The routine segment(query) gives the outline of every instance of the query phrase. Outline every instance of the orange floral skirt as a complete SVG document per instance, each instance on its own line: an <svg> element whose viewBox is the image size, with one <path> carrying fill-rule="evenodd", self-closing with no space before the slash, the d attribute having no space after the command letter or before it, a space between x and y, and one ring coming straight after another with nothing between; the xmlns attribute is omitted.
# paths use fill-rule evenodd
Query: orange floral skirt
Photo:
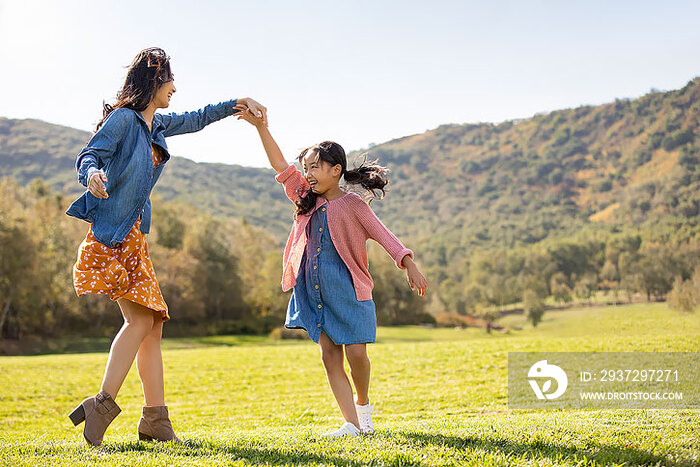
<svg viewBox="0 0 700 467"><path fill-rule="evenodd" d="M114 301L123 298L147 307L159 313L164 321L169 320L168 308L162 296L149 254L146 236L140 230L141 219L140 216L123 241L114 248L109 248L95 239L91 225L86 237L79 247L77 261L73 269L73 277L74 287L78 296L89 294L106 294Z"/></svg>

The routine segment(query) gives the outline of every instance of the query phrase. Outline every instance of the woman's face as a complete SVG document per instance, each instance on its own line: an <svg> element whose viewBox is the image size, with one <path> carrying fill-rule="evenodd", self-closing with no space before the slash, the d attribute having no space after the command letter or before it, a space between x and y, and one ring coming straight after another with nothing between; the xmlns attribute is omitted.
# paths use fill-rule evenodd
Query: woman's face
<svg viewBox="0 0 700 467"><path fill-rule="evenodd" d="M337 184L340 176L341 168L340 163L333 166L319 158L318 151L309 151L302 160L304 170L304 174L307 181L311 186L311 190L315 193L321 195Z"/></svg>
<svg viewBox="0 0 700 467"><path fill-rule="evenodd" d="M172 96L176 91L174 84L174 80L170 80L162 84L157 90L153 98L153 102L157 108L165 108L169 107L170 100Z"/></svg>

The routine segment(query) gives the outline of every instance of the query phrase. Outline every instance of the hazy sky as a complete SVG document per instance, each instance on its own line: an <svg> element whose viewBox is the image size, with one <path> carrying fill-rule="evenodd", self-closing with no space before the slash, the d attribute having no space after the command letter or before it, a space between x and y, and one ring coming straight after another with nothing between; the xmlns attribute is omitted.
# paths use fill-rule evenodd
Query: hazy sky
<svg viewBox="0 0 700 467"><path fill-rule="evenodd" d="M35 118L90 131L100 116L102 100L112 102L124 79L126 67L138 51L148 46L162 46L171 57L177 91L171 102L170 111L192 110L233 97L252 96L269 108L270 127L289 161L304 147L326 139L334 139L350 150L431 129L443 123L498 122L556 109L608 102L617 97L639 97L653 88L663 90L679 88L700 73L700 1L380 1L192 1L0 0L0 117ZM253 127L231 117L198 133L168 139L171 153L193 159L264 167L267 162Z"/></svg>

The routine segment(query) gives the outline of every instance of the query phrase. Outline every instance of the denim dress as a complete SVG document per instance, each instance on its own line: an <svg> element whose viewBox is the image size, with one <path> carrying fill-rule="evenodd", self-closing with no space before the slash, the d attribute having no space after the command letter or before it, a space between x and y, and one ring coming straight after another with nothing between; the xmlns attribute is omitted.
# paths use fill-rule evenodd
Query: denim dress
<svg viewBox="0 0 700 467"><path fill-rule="evenodd" d="M328 229L326 207L325 203L314 212L307 226L307 244L293 291L288 306L285 327L292 329L305 329L312 340L318 343L321 332L325 334L337 345L344 345L360 343L373 343L376 339L376 320L374 300L358 301L356 295L350 272L335 248Z"/></svg>

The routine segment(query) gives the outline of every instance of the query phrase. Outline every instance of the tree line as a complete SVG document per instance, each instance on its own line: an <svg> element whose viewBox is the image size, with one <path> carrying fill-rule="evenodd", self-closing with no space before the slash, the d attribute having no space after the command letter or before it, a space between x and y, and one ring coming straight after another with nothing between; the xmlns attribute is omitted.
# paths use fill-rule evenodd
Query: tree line
<svg viewBox="0 0 700 467"><path fill-rule="evenodd" d="M659 238L645 237L631 230L599 236L591 232L582 234L581 238L550 239L537 245L500 250L487 249L474 251L458 269L450 272L435 270L435 274L443 276L438 292L446 309L455 311L459 314L481 316L487 321L492 321L509 305L520 305L534 326L538 324L545 309L545 301L554 304L565 305L576 299L580 301L592 301L598 292L605 292L609 302L616 303L631 302L635 300L658 301L668 299L671 307L683 312L693 312L700 304L700 243L695 236L685 238L677 232Z"/></svg>
<svg viewBox="0 0 700 467"><path fill-rule="evenodd" d="M404 272L397 269L381 247L369 242L370 271L375 281L374 295L379 325L433 323L454 324L449 316L478 316L490 325L507 306L521 306L534 326L541 320L545 302L565 304L575 299L591 300L598 291L605 291L614 302L667 299L672 307L684 311L694 311L700 301L700 246L694 229L684 229L685 224L664 227L654 235L642 235L632 229L606 232L582 232L579 236L549 239L530 246L476 249L457 261L440 260L447 246L437 246L437 258L427 258L427 274L433 288L421 299L408 287ZM172 319L165 328L168 335L266 333L283 324L290 293L281 291L282 246L271 235L242 218L214 217L185 203L155 198L149 249ZM85 236L88 225L63 214L71 199L50 190L46 184L38 180L23 188L9 178L0 181L0 337L10 340L26 337L111 336L122 322L118 307L105 296L90 295L78 298L72 286L72 270L80 243Z"/></svg>

